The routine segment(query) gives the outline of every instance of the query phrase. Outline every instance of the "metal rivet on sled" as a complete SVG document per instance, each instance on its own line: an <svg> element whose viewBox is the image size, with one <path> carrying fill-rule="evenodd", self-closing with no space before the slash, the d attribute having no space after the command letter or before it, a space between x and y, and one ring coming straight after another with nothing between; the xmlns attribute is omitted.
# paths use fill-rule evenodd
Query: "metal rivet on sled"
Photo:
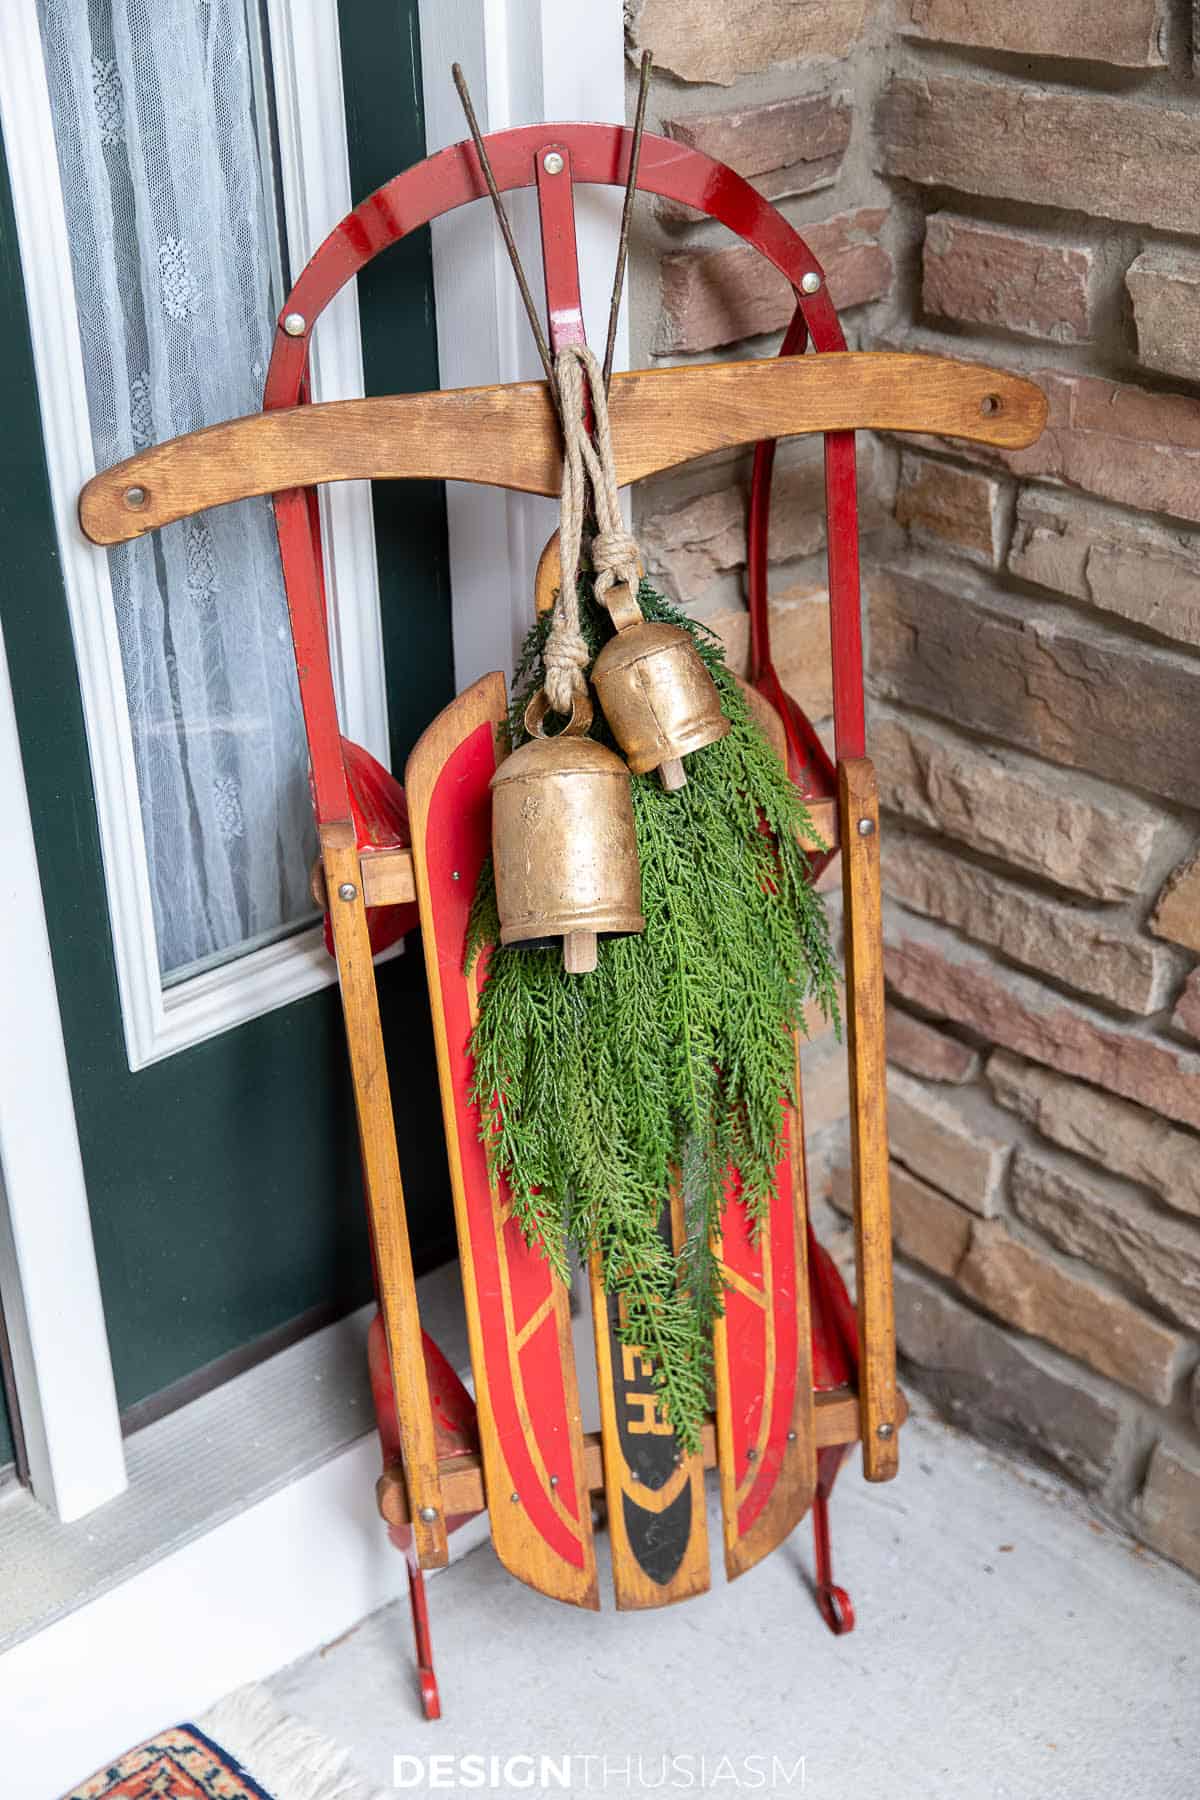
<svg viewBox="0 0 1200 1800"><path fill-rule="evenodd" d="M125 491L124 498L126 505L137 510L145 505L147 498L147 493L145 488L141 486L131 486Z"/></svg>
<svg viewBox="0 0 1200 1800"><path fill-rule="evenodd" d="M800 287L802 292L810 295L818 292L822 284L821 277L817 272L808 272L801 278Z"/></svg>
<svg viewBox="0 0 1200 1800"><path fill-rule="evenodd" d="M873 819L869 818L861 818L857 824L857 829L860 836L867 837L874 834L875 829L875 823Z"/></svg>
<svg viewBox="0 0 1200 1800"><path fill-rule="evenodd" d="M432 1506L426 1506L420 1509L419 1515L422 1521L429 1523L435 1522L438 1516L437 1509Z"/></svg>
<svg viewBox="0 0 1200 1800"><path fill-rule="evenodd" d="M888 1440L892 1438L896 1429L893 1424L884 1422L880 1424L876 1429L876 1433L877 1437L883 1440Z"/></svg>
<svg viewBox="0 0 1200 1800"><path fill-rule="evenodd" d="M564 160L561 154L555 151L551 151L544 156L543 163L544 170L547 174L554 175L561 173L564 167Z"/></svg>
<svg viewBox="0 0 1200 1800"><path fill-rule="evenodd" d="M549 1484L551 1488L556 1488L559 1484L559 1478L555 1473L549 1476Z"/></svg>
<svg viewBox="0 0 1200 1800"><path fill-rule="evenodd" d="M747 1461L750 1462L757 1460L757 1450L754 1448L749 1448L746 1453Z"/></svg>
<svg viewBox="0 0 1200 1800"><path fill-rule="evenodd" d="M457 882L460 878L460 871L454 870L451 874L451 879Z"/></svg>
<svg viewBox="0 0 1200 1800"><path fill-rule="evenodd" d="M510 1494L510 1499L513 1504L520 1504L520 1497L518 1492L514 1491Z"/></svg>
<svg viewBox="0 0 1200 1800"><path fill-rule="evenodd" d="M787 1435L787 1442L795 1442L797 1439L797 1433L794 1431L789 1431Z"/></svg>
<svg viewBox="0 0 1200 1800"><path fill-rule="evenodd" d="M354 900L357 895L357 888L353 883L347 882L340 885L338 890L339 896L342 900L348 902Z"/></svg>
<svg viewBox="0 0 1200 1800"><path fill-rule="evenodd" d="M283 317L283 329L286 334L293 337L303 336L307 328L307 321L305 316L298 312L292 312Z"/></svg>

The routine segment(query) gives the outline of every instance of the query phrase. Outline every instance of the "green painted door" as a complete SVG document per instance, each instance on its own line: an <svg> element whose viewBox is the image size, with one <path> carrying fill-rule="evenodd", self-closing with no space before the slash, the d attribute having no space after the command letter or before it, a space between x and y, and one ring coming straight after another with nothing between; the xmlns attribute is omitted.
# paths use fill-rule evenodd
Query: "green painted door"
<svg viewBox="0 0 1200 1800"><path fill-rule="evenodd" d="M336 988L330 988L131 1073L125 1049L82 707L53 524L8 170L0 194L0 372L0 521L5 547L0 601L118 1393L123 1411L294 1321L318 1322L362 1303L370 1294L369 1256ZM393 762L398 768L422 727L453 692L444 507L441 492L394 485L375 494ZM359 0L340 9L353 188L356 198L424 154L416 0ZM452 1228L422 961L415 946L380 970L381 999L392 1066L399 1142L417 1265L428 1267L452 1254ZM368 392L420 390L438 385L428 233L387 254L359 285Z"/></svg>

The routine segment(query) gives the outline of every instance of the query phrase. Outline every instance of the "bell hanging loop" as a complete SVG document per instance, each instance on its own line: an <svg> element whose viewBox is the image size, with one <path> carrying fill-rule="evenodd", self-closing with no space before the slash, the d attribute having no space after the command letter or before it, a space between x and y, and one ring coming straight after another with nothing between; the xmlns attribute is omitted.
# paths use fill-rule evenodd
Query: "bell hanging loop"
<svg viewBox="0 0 1200 1800"><path fill-rule="evenodd" d="M592 680L607 722L634 774L657 769L664 788L671 792L687 784L684 757L724 737L731 725L723 713L715 683L686 631L668 623L645 621L628 586L619 583L605 596L618 631L600 653L592 669Z"/></svg>
<svg viewBox="0 0 1200 1800"><path fill-rule="evenodd" d="M663 786L671 791L687 784L683 758L723 737L730 730L714 683L688 634L681 627L645 621L637 600L639 561L636 543L626 531L619 506L615 460L604 384L596 360L585 344L564 347L556 365L564 435L564 467L560 517L561 584L552 630L547 641L547 669L553 654L555 681L580 643L575 588L585 485L590 480L597 525L592 544L596 599L606 605L617 629L592 666L591 678L608 724L633 773L658 769ZM587 373L594 414L594 436L588 434L583 407L583 375Z"/></svg>
<svg viewBox="0 0 1200 1800"><path fill-rule="evenodd" d="M597 966L599 936L640 934L645 928L629 769L619 756L585 735L593 713L587 693L576 700L564 729L552 738L542 734L550 703L543 689L530 702L524 719L531 738L501 763L491 781L493 859L502 944L546 949L561 940L564 966L568 973L589 973Z"/></svg>

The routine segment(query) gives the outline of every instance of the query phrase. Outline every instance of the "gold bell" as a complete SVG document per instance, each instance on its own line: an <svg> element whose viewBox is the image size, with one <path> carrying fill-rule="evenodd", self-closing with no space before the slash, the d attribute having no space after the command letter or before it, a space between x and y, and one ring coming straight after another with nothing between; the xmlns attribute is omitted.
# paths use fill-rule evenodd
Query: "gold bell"
<svg viewBox="0 0 1200 1800"><path fill-rule="evenodd" d="M657 768L664 788L674 791L687 783L682 757L722 738L731 727L722 711L715 684L687 633L679 626L645 621L628 585L616 584L604 598L618 631L598 655L591 676L606 719L634 774Z"/></svg>
<svg viewBox="0 0 1200 1800"><path fill-rule="evenodd" d="M541 734L548 704L542 692L531 701L524 720L532 738L502 762L491 781L493 858L502 943L542 947L561 937L565 970L582 974L596 968L598 935L642 933L640 874L628 766L608 748L585 736L592 714L590 700L578 701L563 732L551 738Z"/></svg>

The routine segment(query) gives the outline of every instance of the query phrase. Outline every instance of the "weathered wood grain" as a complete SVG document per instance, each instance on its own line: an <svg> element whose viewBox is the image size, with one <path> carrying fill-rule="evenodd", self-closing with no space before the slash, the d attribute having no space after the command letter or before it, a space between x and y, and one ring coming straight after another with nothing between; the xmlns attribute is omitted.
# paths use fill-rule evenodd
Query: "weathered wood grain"
<svg viewBox="0 0 1200 1800"><path fill-rule="evenodd" d="M98 544L116 544L213 505L301 486L348 479L446 477L550 495L560 491L558 427L544 382L327 403L252 415L155 446L91 479L80 496L80 522L85 535ZM624 485L714 450L764 438L862 427L957 436L1000 449L1022 448L1038 438L1046 407L1039 387L1024 378L980 365L896 352L833 354L630 372L613 377L611 410L618 477Z"/></svg>

